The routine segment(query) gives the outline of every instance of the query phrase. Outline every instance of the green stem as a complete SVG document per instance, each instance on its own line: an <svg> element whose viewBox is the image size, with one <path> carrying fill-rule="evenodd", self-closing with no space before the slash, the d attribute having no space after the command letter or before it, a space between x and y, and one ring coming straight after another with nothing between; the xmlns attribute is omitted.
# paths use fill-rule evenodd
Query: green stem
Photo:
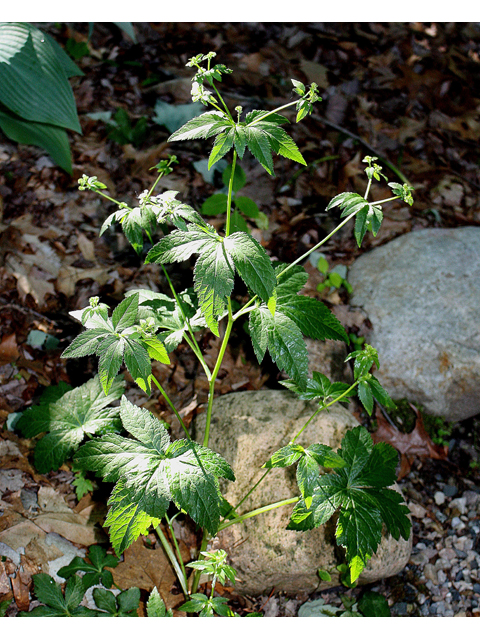
<svg viewBox="0 0 480 640"><path fill-rule="evenodd" d="M277 280L282 275L287 272L290 268L302 261L309 255L319 248L326 242L338 231L354 217L357 214L354 212L347 217L329 234L318 243L311 249L306 252L301 256L293 262L287 266L284 270L277 275Z"/></svg>
<svg viewBox="0 0 480 640"><path fill-rule="evenodd" d="M102 191L95 189L91 189L98 195L100 195L106 199L116 204L119 208L124 209L126 210L124 211L129 211L133 210L129 207L124 205L127 203L121 203L115 199L111 197Z"/></svg>
<svg viewBox="0 0 480 640"><path fill-rule="evenodd" d="M227 215L225 231L225 235L228 236L230 233L231 211L232 196L233 190L233 183L235 171L237 157L237 153L234 149L233 155L233 159L231 172L228 189L227 204Z"/></svg>
<svg viewBox="0 0 480 640"><path fill-rule="evenodd" d="M231 520L223 522L220 525L218 531L220 531L234 524L240 523L249 518L254 517L261 514L280 507L295 503L301 498L298 497L295 497L287 499L281 501L264 506L237 517Z"/></svg>
<svg viewBox="0 0 480 640"><path fill-rule="evenodd" d="M330 407L335 403L340 401L350 393L350 391L358 385L359 380L357 380L342 394L339 397L327 404L322 404L319 408L309 419L296 435L290 440L292 445L295 441L321 411ZM224 521L232 511L236 511L256 489L271 470L270 467L234 508L225 516Z"/></svg>
<svg viewBox="0 0 480 640"><path fill-rule="evenodd" d="M254 119L248 126L254 125L255 124L266 118L272 114L288 108L298 103L298 99L294 101L289 103L285 105L279 107L265 114Z"/></svg>
<svg viewBox="0 0 480 640"><path fill-rule="evenodd" d="M216 364L211 376L209 388L209 393L207 411L205 431L203 446L208 447L210 428L213 404L215 385L216 378L220 369L228 343L233 324L231 299L229 296L228 301L228 321L221 347L217 359Z"/></svg>
<svg viewBox="0 0 480 640"><path fill-rule="evenodd" d="M201 570L195 570L192 586L191 593L193 594L197 592L201 575ZM202 541L198 557L200 557L201 552L206 551L208 544L210 539L206 530L204 530L203 535Z"/></svg>
<svg viewBox="0 0 480 640"><path fill-rule="evenodd" d="M188 331L191 337L190 339L185 335L185 339L194 352L201 364L206 374L208 380L210 381L211 373L202 355L200 347L197 342L188 318L184 311L183 307L164 265L162 263L162 268L173 295L181 312L183 319L187 326Z"/></svg>
<svg viewBox="0 0 480 640"><path fill-rule="evenodd" d="M179 581L180 585L187 601L189 598L187 583L182 570L173 551L171 546L162 531L160 526L156 526L155 529L167 556L170 561Z"/></svg>
<svg viewBox="0 0 480 640"><path fill-rule="evenodd" d="M364 197L365 201L366 200L368 196L372 183L372 179L371 177L368 181L367 186Z"/></svg>
<svg viewBox="0 0 480 640"><path fill-rule="evenodd" d="M174 413L179 421L181 426L183 429L188 439L192 439L182 419L174 405L165 391L157 379L152 374L151 377L152 381L156 384L160 391L163 397Z"/></svg>
<svg viewBox="0 0 480 640"><path fill-rule="evenodd" d="M179 565L181 569L184 579L185 586L187 584L187 578L186 571L181 554L177 539L176 538L172 524L173 520L168 518L168 516L165 516L176 551Z"/></svg>

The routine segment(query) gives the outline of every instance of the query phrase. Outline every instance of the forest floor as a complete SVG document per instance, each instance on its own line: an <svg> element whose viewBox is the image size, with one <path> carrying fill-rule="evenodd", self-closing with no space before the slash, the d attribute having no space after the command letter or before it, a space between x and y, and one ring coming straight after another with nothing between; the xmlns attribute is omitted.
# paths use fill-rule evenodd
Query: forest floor
<svg viewBox="0 0 480 640"><path fill-rule="evenodd" d="M116 227L99 238L98 229L114 207L94 194L77 191L77 181L83 174L98 176L114 198L131 203L153 183L152 166L172 153L179 159L174 172L162 181L163 188L178 191L180 199L196 208L223 186L220 171L206 173L205 162L211 146L203 141L175 144L166 142L179 112L164 105L189 105L192 70L184 65L196 53L218 52L216 60L235 71L222 82L223 95L231 107L271 109L293 100L291 78L318 85L324 101L317 104L313 115L288 128L309 165L304 167L278 157L273 179L247 153L243 165L248 181L239 194L252 198L268 218L268 229L251 228L271 256L288 263L312 247L338 224L325 206L336 193L365 189L364 155L376 155L390 181L411 183L415 188L413 206L386 203L382 228L376 239L369 235L359 250L348 225L322 248L331 267L348 266L362 253L415 229L480 226L480 26L473 23L135 23L136 43L110 23L97 23L85 54L75 61L85 75L71 79L83 134L70 133L73 165L72 176L57 168L42 149L15 144L0 135L0 406L1 440L13 443L22 454L3 458L2 467L27 473L30 491L46 485L55 489L77 513L102 498L88 494L79 505L70 464L43 477L30 466L34 443L15 435L14 423L19 414L38 400L44 388L64 382L77 387L95 374L95 359L65 360L59 357L80 327L68 312L86 307L92 295L115 307L128 289L142 287L166 292L166 284L155 265L144 265ZM459 493L479 487L479 418L448 426L448 434L422 431L416 454L408 452L408 436L388 435L393 445L403 443L401 474L408 482L420 482L424 506L434 504L434 493L454 480ZM234 333L220 372L216 393L278 387L278 377L270 363L259 366L241 326ZM159 367L157 372L188 426L207 398L208 384L188 350L181 348L173 354L171 367ZM349 308L346 288L320 293L315 290L324 277L308 262L310 294L322 299L339 317ZM87 42L88 24L50 24L40 25L64 47ZM270 615L292 615L296 610L275 594L267 601L242 599L231 592L238 611L270 610ZM127 378L128 397L170 422L172 415L160 395L144 396ZM26 609L32 596L31 581L16 591L7 616ZM380 586L393 604L407 602L394 577ZM208 362L213 362L219 349L219 340L209 334L201 343ZM179 265L171 275L175 285L189 286L190 271ZM18 504L20 487L5 489L1 500ZM349 331L361 336L365 326L348 312ZM371 188L376 199L390 196L390 190L378 182ZM397 615L431 615L418 609L400 610ZM383 418L372 424L358 411L359 420L374 430ZM120 127L114 118L120 109L127 113ZM465 615L478 615L474 601ZM210 221L220 228L224 221L217 216Z"/></svg>

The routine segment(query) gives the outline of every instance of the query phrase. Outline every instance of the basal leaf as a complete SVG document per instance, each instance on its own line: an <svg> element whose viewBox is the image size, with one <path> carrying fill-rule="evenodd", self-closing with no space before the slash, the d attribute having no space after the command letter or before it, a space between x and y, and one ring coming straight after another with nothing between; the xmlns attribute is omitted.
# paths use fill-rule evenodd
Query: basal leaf
<svg viewBox="0 0 480 640"><path fill-rule="evenodd" d="M52 470L58 469L76 450L87 434L100 434L118 429L120 424L118 408L109 407L112 401L118 399L123 392L125 382L120 379L115 380L108 395L103 392L98 376L83 385L64 394L61 398L45 407L41 417L41 423L42 429L49 432L44 438L37 443L35 450L35 465L40 473L47 473Z"/></svg>

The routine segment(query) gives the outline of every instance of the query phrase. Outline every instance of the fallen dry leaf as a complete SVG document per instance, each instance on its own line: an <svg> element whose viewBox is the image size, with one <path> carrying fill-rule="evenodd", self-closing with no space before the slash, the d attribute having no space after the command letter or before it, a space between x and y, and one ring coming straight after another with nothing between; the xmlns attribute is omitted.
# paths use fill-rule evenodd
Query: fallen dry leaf
<svg viewBox="0 0 480 640"><path fill-rule="evenodd" d="M161 547L149 549L144 546L142 536L124 552L124 561L112 570L114 581L122 590L135 586L150 592L156 586L167 608L173 608L183 602L184 598L182 594L176 595L170 592L177 579L168 559ZM185 544L179 540L179 544L184 562L190 561L190 554Z"/></svg>
<svg viewBox="0 0 480 640"><path fill-rule="evenodd" d="M425 429L421 414L414 405L410 405L417 415L414 429L409 433L404 433L389 423L377 407L375 417L379 428L372 434L372 438L375 443L383 441L392 445L401 455L400 462L399 479L408 474L415 456L443 460L448 459L448 447L438 445L433 442Z"/></svg>

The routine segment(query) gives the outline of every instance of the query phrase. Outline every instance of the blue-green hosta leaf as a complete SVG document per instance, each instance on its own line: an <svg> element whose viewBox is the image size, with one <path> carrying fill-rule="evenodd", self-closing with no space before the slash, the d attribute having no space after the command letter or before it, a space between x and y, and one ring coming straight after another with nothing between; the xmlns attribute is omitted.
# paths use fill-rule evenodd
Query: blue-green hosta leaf
<svg viewBox="0 0 480 640"><path fill-rule="evenodd" d="M34 457L36 467L40 473L45 473L58 468L70 457L84 439L85 435L102 434L109 431L114 431L120 427L119 416L119 409L108 406L122 395L125 384L123 380L119 378L114 381L108 395L104 394L98 376L83 385L66 393L56 401L44 407L41 417L41 429L49 432L36 445ZM23 433L30 437L32 433L40 433L34 424L24 429Z"/></svg>
<svg viewBox="0 0 480 640"><path fill-rule="evenodd" d="M249 288L264 301L267 302L272 295L276 284L275 274L270 259L266 253L264 248L249 234L242 232L238 232L232 234L225 239L223 244L229 256L231 257L237 271L242 279Z"/></svg>
<svg viewBox="0 0 480 640"><path fill-rule="evenodd" d="M194 270L194 287L198 300L206 321L211 331L218 336L218 319L224 312L226 305L226 298L231 294L234 283L234 269L231 259L225 249L224 243L212 239L209 250L204 252L197 260Z"/></svg>
<svg viewBox="0 0 480 640"><path fill-rule="evenodd" d="M338 453L344 462L345 466L320 477L316 485L313 481L309 485L312 495L301 498L294 508L288 528L296 530L307 530L325 523L338 510L338 521L336 531L337 542L346 548L346 558L350 568L350 575L352 583L357 579L369 559L376 551L381 540L383 523L394 538L398 540L400 536L407 540L410 534L411 525L408 515L408 508L402 504L404 498L398 493L386 487L395 481L395 472L398 456L391 446L385 443L374 445L368 432L364 427L359 426L347 432Z"/></svg>
<svg viewBox="0 0 480 640"><path fill-rule="evenodd" d="M73 93L67 78L63 59L47 37L37 28L27 23L3 22L0 26L0 101L15 114L26 120L68 128L81 134ZM28 99L24 98L28 92Z"/></svg>
<svg viewBox="0 0 480 640"><path fill-rule="evenodd" d="M70 146L67 133L64 128L52 125L29 121L21 118L12 113L0 108L0 127L8 138L20 144L31 145L37 146L48 152L54 162L70 175L72 172L72 164Z"/></svg>

